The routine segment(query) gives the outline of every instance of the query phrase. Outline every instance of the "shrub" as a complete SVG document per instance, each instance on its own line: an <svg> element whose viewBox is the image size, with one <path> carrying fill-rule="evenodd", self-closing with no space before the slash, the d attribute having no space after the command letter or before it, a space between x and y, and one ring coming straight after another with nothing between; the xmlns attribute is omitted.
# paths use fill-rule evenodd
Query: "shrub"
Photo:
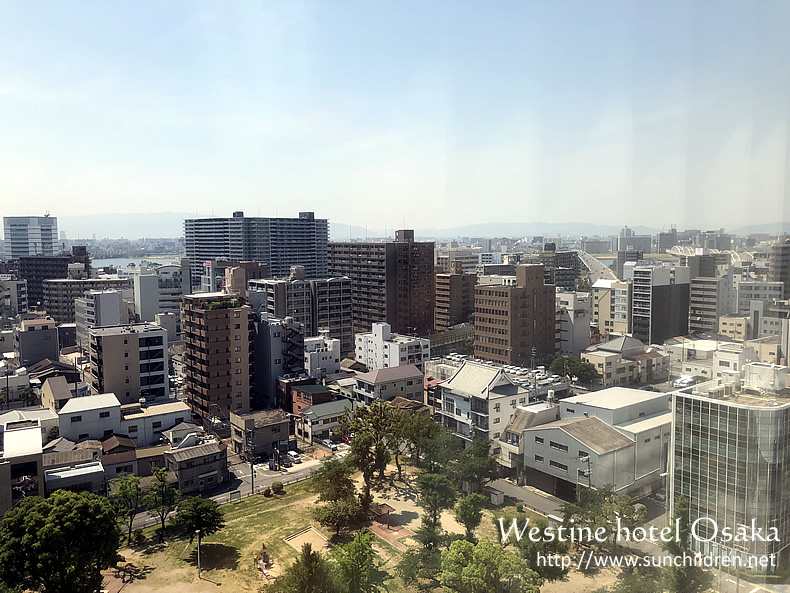
<svg viewBox="0 0 790 593"><path fill-rule="evenodd" d="M270 487L266 487L263 491L263 495L266 497L270 497L272 495L272 491Z"/></svg>
<svg viewBox="0 0 790 593"><path fill-rule="evenodd" d="M273 492L276 494L280 494L283 492L284 488L282 482L274 482L271 487Z"/></svg>
<svg viewBox="0 0 790 593"><path fill-rule="evenodd" d="M517 513L522 513L523 511L523 504L521 503L516 503L515 508Z"/></svg>

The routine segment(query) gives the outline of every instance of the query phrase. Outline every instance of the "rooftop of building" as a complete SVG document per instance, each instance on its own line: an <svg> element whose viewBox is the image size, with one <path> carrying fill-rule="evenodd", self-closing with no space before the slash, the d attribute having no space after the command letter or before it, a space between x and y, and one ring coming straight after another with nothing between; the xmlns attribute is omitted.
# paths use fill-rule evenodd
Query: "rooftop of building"
<svg viewBox="0 0 790 593"><path fill-rule="evenodd" d="M43 421L48 420L57 421L58 416L55 412L48 408L40 407L25 408L12 410L0 414L0 427L4 427L6 424L23 421Z"/></svg>
<svg viewBox="0 0 790 593"><path fill-rule="evenodd" d="M350 410L353 408L353 403L345 399L340 399L333 401L327 402L310 406L302 411L302 416L308 419L313 420L329 417L332 417L344 414L347 409Z"/></svg>
<svg viewBox="0 0 790 593"><path fill-rule="evenodd" d="M494 396L517 395L526 395L528 390L513 383L501 367L488 365L466 360L453 375L442 384L442 388L478 397L487 397L492 392Z"/></svg>
<svg viewBox="0 0 790 593"><path fill-rule="evenodd" d="M599 455L613 452L631 446L634 442L598 418L590 417L588 418L575 418L558 420L527 429L529 431L537 431L557 428L574 438Z"/></svg>
<svg viewBox="0 0 790 593"><path fill-rule="evenodd" d="M289 421L287 413L283 409L277 408L273 409L252 411L242 414L231 413L231 424L233 424L233 417L235 416L239 418L244 422L251 420L254 422L254 428L260 428Z"/></svg>
<svg viewBox="0 0 790 593"><path fill-rule="evenodd" d="M3 458L9 459L10 458L28 456L42 453L42 445L41 430L39 426L24 427L4 432L4 443Z"/></svg>
<svg viewBox="0 0 790 593"><path fill-rule="evenodd" d="M45 470L45 482L57 482L61 480L66 480L74 478L95 476L98 479L104 475L104 467L100 461L88 461L90 462L81 463L71 466Z"/></svg>
<svg viewBox="0 0 790 593"><path fill-rule="evenodd" d="M65 451L52 451L44 449L42 460L42 466L46 468L90 462L96 460L100 457L100 450L96 449L73 449Z"/></svg>
<svg viewBox="0 0 790 593"><path fill-rule="evenodd" d="M184 401L167 401L162 403L158 403L154 402L146 405L134 404L126 404L121 407L121 412L124 420L129 420L175 413L183 413L188 415L184 417L189 417L190 408Z"/></svg>
<svg viewBox="0 0 790 593"><path fill-rule="evenodd" d="M668 403L670 399L669 394L622 387L610 387L599 391L582 394L561 400L562 404L583 404L599 408L613 410L664 398Z"/></svg>
<svg viewBox="0 0 790 593"><path fill-rule="evenodd" d="M60 415L76 413L102 409L110 407L121 407L120 402L114 393L99 394L72 398L63 406L59 412Z"/></svg>
<svg viewBox="0 0 790 593"><path fill-rule="evenodd" d="M627 336L620 336L620 337L588 347L585 351L589 352L600 351L620 353L624 353L638 350L645 351L645 345L639 340L635 338Z"/></svg>
<svg viewBox="0 0 790 593"><path fill-rule="evenodd" d="M100 327L89 328L90 334L104 336L111 335L132 334L139 333L158 332L165 333L166 331L162 326L152 323L145 322L141 323L122 326Z"/></svg>
<svg viewBox="0 0 790 593"><path fill-rule="evenodd" d="M421 385L424 377L424 373L414 365L404 365L379 369L358 375L357 380L368 383L375 384L408 379L419 379Z"/></svg>
<svg viewBox="0 0 790 593"><path fill-rule="evenodd" d="M326 387L322 385L295 385L291 389L308 393L315 394L319 394L330 393L330 390Z"/></svg>
<svg viewBox="0 0 790 593"><path fill-rule="evenodd" d="M210 442L184 448L167 451L166 454L172 456L176 462L180 462L187 461L218 453L227 449L227 445L222 444L216 441Z"/></svg>

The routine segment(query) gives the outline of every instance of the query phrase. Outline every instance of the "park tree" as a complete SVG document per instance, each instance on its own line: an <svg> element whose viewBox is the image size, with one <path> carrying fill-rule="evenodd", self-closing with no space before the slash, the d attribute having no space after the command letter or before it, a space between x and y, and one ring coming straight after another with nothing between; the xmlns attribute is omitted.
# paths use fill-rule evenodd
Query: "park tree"
<svg viewBox="0 0 790 593"><path fill-rule="evenodd" d="M334 457L330 457L324 460L316 471L312 474L311 479L312 490L319 495L319 500L323 502L353 498L356 493L356 487L351 477L354 473L355 469L343 461Z"/></svg>
<svg viewBox="0 0 790 593"><path fill-rule="evenodd" d="M616 546L616 530L618 519L621 525L631 530L644 524L646 517L646 511L643 505L635 505L632 499L627 495L615 493L613 485L606 485L600 488L580 488L578 501L574 503L565 503L560 508L566 524L572 519L575 526L580 527L589 527L593 532L600 527L606 528L610 536L612 549Z"/></svg>
<svg viewBox="0 0 790 593"><path fill-rule="evenodd" d="M456 491L453 484L446 475L440 474L423 473L417 477L416 484L419 495L419 504L423 509L422 524L416 535L425 548L433 548L437 546L441 538L441 512L446 509L452 508L456 497Z"/></svg>
<svg viewBox="0 0 790 593"><path fill-rule="evenodd" d="M482 539L475 544L466 540L457 540L452 543L449 549L442 552L441 567L441 584L445 587L445 591L456 593L538 593L542 580L539 575L529 568L523 559L505 551L503 547L487 539Z"/></svg>
<svg viewBox="0 0 790 593"><path fill-rule="evenodd" d="M708 589L712 581L712 575L701 567L680 565L668 567L664 575L664 582L667 590L671 593L699 593ZM688 499L684 496L680 496L676 501L671 524L679 520L679 533L681 537L677 540L673 539L664 543L662 547L667 554L672 556L695 555L690 546L691 534Z"/></svg>
<svg viewBox="0 0 790 593"><path fill-rule="evenodd" d="M274 583L265 587L266 593L339 593L331 566L324 556L319 552L313 550L311 544L305 542L295 562L285 569L282 575L277 578Z"/></svg>
<svg viewBox="0 0 790 593"><path fill-rule="evenodd" d="M142 505L143 493L140 483L140 477L130 474L123 473L117 478L110 481L110 485L111 499L116 509L117 517L127 528L127 542L131 542L134 518L135 518Z"/></svg>
<svg viewBox="0 0 790 593"><path fill-rule="evenodd" d="M216 533L225 526L224 519L217 503L209 498L205 499L199 496L193 496L179 502L177 514L173 521L174 526L184 535L188 535L192 543L197 530L200 532L202 538Z"/></svg>
<svg viewBox="0 0 790 593"><path fill-rule="evenodd" d="M458 459L462 449L462 444L460 438L452 434L447 428L437 425L439 429L423 444L423 454L425 458L428 472L435 473L441 470L445 470L449 469L454 461Z"/></svg>
<svg viewBox="0 0 790 593"><path fill-rule="evenodd" d="M381 586L374 578L374 571L376 566L377 554L373 547L374 536L373 532L366 528L361 528L356 534L353 540L347 544L336 546L331 553L335 561L334 570L339 593L374 593L382 590Z"/></svg>
<svg viewBox="0 0 790 593"><path fill-rule="evenodd" d="M481 522L483 506L486 501L486 497L478 493L470 493L461 499L455 507L455 517L457 521L465 527L467 539L472 540L474 536L474 532Z"/></svg>
<svg viewBox="0 0 790 593"><path fill-rule="evenodd" d="M364 490L361 499L362 506L367 511L372 501L371 490L374 472L376 468L375 464L376 460L375 455L375 440L372 434L368 432L358 432L351 442L349 451L347 455L346 460L349 464L362 472L364 486Z"/></svg>
<svg viewBox="0 0 790 593"><path fill-rule="evenodd" d="M180 496L180 492L167 481L167 468L153 468L153 476L151 487L143 497L143 505L152 517L159 518L161 525L159 536L160 543L163 543L166 529L166 521L170 513L177 509Z"/></svg>
<svg viewBox="0 0 790 593"><path fill-rule="evenodd" d="M459 484L468 483L473 491L477 491L489 482L495 479L497 474L497 461L490 453L491 442L486 439L475 438L470 446L461 452L453 468L453 474Z"/></svg>
<svg viewBox="0 0 790 593"><path fill-rule="evenodd" d="M379 472L379 478L383 479L386 466L390 459L390 452L388 444L394 419L394 409L388 401L376 400L369 406L360 406L353 412L347 412L344 429L355 434L354 441L362 434L366 434L371 437L368 442L372 450L373 468Z"/></svg>
<svg viewBox="0 0 790 593"><path fill-rule="evenodd" d="M16 507L8 511L0 524L0 582L10 588L48 593L92 593L98 590L103 580L101 572L121 560L118 552L121 536L113 506L108 499L87 492L77 493L59 489L46 498L34 497L26 498Z"/></svg>
<svg viewBox="0 0 790 593"><path fill-rule="evenodd" d="M595 590L593 593L665 593L665 589L662 582L661 571L655 567L637 567L630 571L624 571L618 578L616 582L609 587L603 587Z"/></svg>
<svg viewBox="0 0 790 593"><path fill-rule="evenodd" d="M322 526L335 530L335 535L339 535L341 531L347 527L359 517L362 511L362 506L353 498L346 498L328 502L313 509L313 516Z"/></svg>
<svg viewBox="0 0 790 593"><path fill-rule="evenodd" d="M443 427L432 419L428 413L417 413L408 417L405 421L406 445L416 467L420 467L421 463L421 458L429 442L440 432L445 431Z"/></svg>
<svg viewBox="0 0 790 593"><path fill-rule="evenodd" d="M557 555L561 556L567 554L571 544L567 541L561 541L554 537L550 537L546 532L549 525L545 519L540 518L529 523L531 527L537 527L540 531L540 537L534 538L523 537L514 543L519 555L526 561L530 569L536 572L542 579L550 581L563 580L568 573L568 569L557 565L550 566L544 562L538 562L539 557L547 557ZM507 515L501 518L505 527L512 525L514 517L521 524L527 518L522 514L519 516ZM499 529L499 517L494 517L495 526Z"/></svg>
<svg viewBox="0 0 790 593"><path fill-rule="evenodd" d="M25 406L30 406L34 404L36 400L36 392L30 387L28 386L19 391L19 399L23 401Z"/></svg>
<svg viewBox="0 0 790 593"><path fill-rule="evenodd" d="M409 416L402 409L392 408L392 419L387 437L387 444L391 452L398 471L398 480L403 481L402 466L400 460L401 453L408 442L409 434Z"/></svg>
<svg viewBox="0 0 790 593"><path fill-rule="evenodd" d="M600 377L595 365L575 356L562 355L555 358L551 364L550 369L553 374L561 376L574 377L581 383L591 383L596 379Z"/></svg>
<svg viewBox="0 0 790 593"><path fill-rule="evenodd" d="M441 550L437 547L430 548L423 547L416 549L412 549L404 553L396 569L398 575L406 586L415 588L421 592L433 591L440 586L441 566Z"/></svg>

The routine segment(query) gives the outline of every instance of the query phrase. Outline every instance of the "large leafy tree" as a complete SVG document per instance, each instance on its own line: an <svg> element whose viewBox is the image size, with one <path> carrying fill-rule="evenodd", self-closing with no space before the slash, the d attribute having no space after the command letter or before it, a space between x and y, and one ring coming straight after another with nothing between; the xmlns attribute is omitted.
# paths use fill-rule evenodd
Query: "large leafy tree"
<svg viewBox="0 0 790 593"><path fill-rule="evenodd" d="M354 468L337 458L331 457L323 461L319 467L312 475L311 480L312 490L319 495L319 500L323 502L353 498L356 493L356 487L351 477L354 473Z"/></svg>
<svg viewBox="0 0 790 593"><path fill-rule="evenodd" d="M330 501L323 505L316 507L313 511L314 518L325 527L333 529L337 535L359 517L362 510L361 504L353 498L345 498L333 501Z"/></svg>
<svg viewBox="0 0 790 593"><path fill-rule="evenodd" d="M190 543L199 529L202 537L208 536L221 530L225 525L223 516L217 503L211 499L205 499L199 496L193 496L180 502L178 506L178 512L173 522L177 529L190 537Z"/></svg>
<svg viewBox="0 0 790 593"><path fill-rule="evenodd" d="M422 454L430 441L440 432L446 432L446 429L432 419L428 413L418 413L408 417L405 421L406 444L409 450L414 463L418 467L420 467Z"/></svg>
<svg viewBox="0 0 790 593"><path fill-rule="evenodd" d="M331 566L321 553L313 550L311 544L305 542L295 562L287 568L281 576L272 584L266 587L266 593L339 593Z"/></svg>
<svg viewBox="0 0 790 593"><path fill-rule="evenodd" d="M397 574L408 587L413 587L422 592L432 591L440 586L441 562L441 550L437 548L420 547L422 548L409 550L402 555L401 560L396 569Z"/></svg>
<svg viewBox="0 0 790 593"><path fill-rule="evenodd" d="M376 400L369 406L360 406L353 413L347 412L346 425L346 430L355 433L354 442L363 433L370 437L367 441L372 450L372 454L374 469L379 472L379 479L383 478L386 466L390 459L390 451L388 445L394 419L394 410L389 402Z"/></svg>
<svg viewBox="0 0 790 593"><path fill-rule="evenodd" d="M161 524L161 528L159 533L160 543L164 541L166 525L166 521L170 513L177 509L180 496L180 492L167 481L167 468L155 468L153 471L153 480L150 488L143 498L143 505L153 517L159 518Z"/></svg>
<svg viewBox="0 0 790 593"><path fill-rule="evenodd" d="M423 444L423 452L427 465L428 472L435 473L441 470L447 470L460 454L462 449L462 442L458 437L449 432L445 427L439 426L439 429Z"/></svg>
<svg viewBox="0 0 790 593"><path fill-rule="evenodd" d="M130 474L124 474L110 481L111 499L116 509L117 515L121 521L127 528L127 541L131 541L131 537L134 519L142 505L143 493L140 483L140 477Z"/></svg>
<svg viewBox="0 0 790 593"><path fill-rule="evenodd" d="M371 491L373 477L374 475L376 459L375 448L375 440L372 434L368 432L357 432L351 443L350 448L346 460L351 466L356 468L362 472L364 484L364 491L361 497L362 506L367 511L372 500Z"/></svg>
<svg viewBox="0 0 790 593"><path fill-rule="evenodd" d="M340 593L373 593L382 590L378 582L373 579L377 556L373 547L374 535L369 529L363 528L358 531L352 541L346 544L335 547L331 554L335 560L334 571L336 575L336 581Z"/></svg>
<svg viewBox="0 0 790 593"><path fill-rule="evenodd" d="M712 580L712 575L701 567L693 566L673 566L666 569L664 579L667 590L673 593L698 593L708 589ZM663 549L671 556L694 555L690 548L691 530L689 518L689 510L688 499L684 496L680 496L675 503L672 525L679 520L679 540L671 540L663 544Z"/></svg>
<svg viewBox="0 0 790 593"><path fill-rule="evenodd" d="M486 497L478 493L470 493L461 499L455 507L455 517L457 521L465 527L467 539L472 540L474 536L474 531L479 525L482 519L483 506L486 501Z"/></svg>
<svg viewBox="0 0 790 593"><path fill-rule="evenodd" d="M445 587L445 591L456 593L538 593L542 580L539 575L529 568L524 560L505 551L502 546L482 538L476 545L464 539L454 541L448 550L442 552L441 569L441 584Z"/></svg>
<svg viewBox="0 0 790 593"><path fill-rule="evenodd" d="M402 465L400 461L400 456L404 448L407 444L409 436L409 416L403 410L394 408L392 410L391 422L387 437L387 444L391 452L398 471L398 480L403 481L402 470Z"/></svg>
<svg viewBox="0 0 790 593"><path fill-rule="evenodd" d="M600 377L595 365L575 356L562 355L554 359L550 366L550 370L555 374L561 376L566 376L570 378L576 377L579 382L584 383L591 383L596 379Z"/></svg>
<svg viewBox="0 0 790 593"><path fill-rule="evenodd" d="M571 544L567 541L560 541L554 537L549 537L545 530L550 526L545 519L538 519L530 522L530 525L536 527L540 530L541 536L533 539L526 537L521 538L515 545L520 556L527 562L529 567L537 573L542 578L549 581L563 580L566 576L569 570L556 565L550 566L545 563L537 561L539 556L546 557L557 555L561 556L567 554ZM502 518L505 525L511 525L513 520L514 516L507 516ZM520 523L527 517L522 515L517 517ZM495 525L499 526L498 517L495 517Z"/></svg>
<svg viewBox="0 0 790 593"><path fill-rule="evenodd" d="M115 511L109 500L87 492L77 493L59 489L47 498L31 497L9 511L0 523L0 581L9 587L52 593L94 593L102 583L102 571L112 566L121 559L117 551L122 537L115 519Z"/></svg>
<svg viewBox="0 0 790 593"><path fill-rule="evenodd" d="M453 469L453 473L459 483L468 482L474 492L496 478L497 468L496 459L490 453L491 442L486 439L474 439L469 447L462 451Z"/></svg>
<svg viewBox="0 0 790 593"><path fill-rule="evenodd" d="M428 548L433 548L437 546L441 538L441 512L446 509L452 508L457 494L453 484L447 476L442 474L423 473L417 477L416 484L419 495L419 504L424 510L421 527L417 533L417 538Z"/></svg>

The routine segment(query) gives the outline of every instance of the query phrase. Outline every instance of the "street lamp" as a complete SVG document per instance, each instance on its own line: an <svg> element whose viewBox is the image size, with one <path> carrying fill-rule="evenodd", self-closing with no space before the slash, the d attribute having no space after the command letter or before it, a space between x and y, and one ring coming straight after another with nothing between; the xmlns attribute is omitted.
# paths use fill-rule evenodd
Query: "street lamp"
<svg viewBox="0 0 790 593"><path fill-rule="evenodd" d="M201 573L200 552L201 534L201 530L197 529L195 533L197 534L198 541L197 548L197 560L198 574L198 578L201 579Z"/></svg>

